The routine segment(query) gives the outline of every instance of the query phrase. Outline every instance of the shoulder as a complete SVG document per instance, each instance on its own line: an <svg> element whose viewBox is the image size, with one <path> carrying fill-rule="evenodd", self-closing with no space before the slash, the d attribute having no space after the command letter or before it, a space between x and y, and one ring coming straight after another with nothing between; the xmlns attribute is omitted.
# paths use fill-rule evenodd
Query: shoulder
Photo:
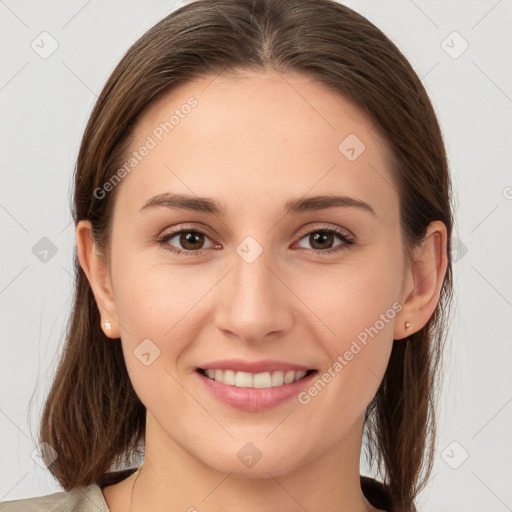
<svg viewBox="0 0 512 512"><path fill-rule="evenodd" d="M100 488L97 484L92 484L87 486L76 487L68 492L63 491L44 496L35 497L17 500L0 502L0 512L105 512L109 512L109 510Z"/></svg>
<svg viewBox="0 0 512 512"><path fill-rule="evenodd" d="M95 483L85 486L79 486L72 489L68 492L62 491L48 495L16 500L0 502L0 512L110 512L102 491L104 486L111 485L120 481L132 474L138 468L130 468L125 470L106 473Z"/></svg>

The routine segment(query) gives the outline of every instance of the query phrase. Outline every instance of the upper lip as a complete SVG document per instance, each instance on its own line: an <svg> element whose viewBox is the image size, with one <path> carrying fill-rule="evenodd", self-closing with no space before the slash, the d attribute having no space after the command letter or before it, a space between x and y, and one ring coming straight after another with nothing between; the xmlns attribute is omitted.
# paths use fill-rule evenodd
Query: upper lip
<svg viewBox="0 0 512 512"><path fill-rule="evenodd" d="M280 371L305 371L313 369L311 368L297 364L275 360L250 361L239 359L231 359L229 360L223 360L208 362L198 368L203 369L212 369L231 370L252 373L258 373Z"/></svg>

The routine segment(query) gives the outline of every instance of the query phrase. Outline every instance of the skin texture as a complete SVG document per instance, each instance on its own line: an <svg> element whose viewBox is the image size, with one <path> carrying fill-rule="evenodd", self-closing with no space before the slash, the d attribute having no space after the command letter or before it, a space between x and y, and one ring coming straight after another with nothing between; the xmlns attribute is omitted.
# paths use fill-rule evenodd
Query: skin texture
<svg viewBox="0 0 512 512"><path fill-rule="evenodd" d="M88 221L79 222L76 233L80 262L91 283L103 319L113 322L107 337L121 338L125 360L134 388L147 409L146 456L134 490L133 510L143 510L267 511L353 511L374 510L360 492L359 463L364 413L384 374L394 339L401 339L425 325L435 308L446 267L446 228L441 222L432 222L423 243L414 250L414 265L407 264L400 230L398 197L390 165L390 150L370 120L350 102L303 75L266 72L229 78L209 77L176 88L146 111L136 127L133 150L137 150L159 124L192 96L199 102L117 186L109 264L95 252ZM301 404L295 397L265 412L250 412L236 409L214 398L203 386L194 369L209 361L237 358L253 361L272 359L299 364L325 372L365 328L372 326L395 304L401 308L309 404ZM163 192L214 198L226 209L226 216L161 207L140 210L148 199ZM369 203L376 215L355 206L284 215L287 200L327 194L346 195ZM173 228L199 229L208 235L194 244L200 254L174 254L154 240ZM128 509L135 475L103 491L112 512ZM133 352L148 337L160 349L160 356L146 367ZM350 134L356 134L366 149L352 162L337 147ZM248 235L254 238L264 251L250 264L235 251ZM316 246L312 234L326 228L340 228L355 241L349 246L336 236ZM251 469L242 464L236 454L249 441L263 456ZM165 242L183 251L179 236ZM324 251L335 247L344 249L329 253Z"/></svg>

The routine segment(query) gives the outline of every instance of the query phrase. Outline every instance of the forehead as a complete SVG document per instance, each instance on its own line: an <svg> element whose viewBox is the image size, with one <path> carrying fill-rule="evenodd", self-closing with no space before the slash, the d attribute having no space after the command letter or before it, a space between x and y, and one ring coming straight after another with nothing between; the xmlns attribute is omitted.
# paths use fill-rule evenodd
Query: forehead
<svg viewBox="0 0 512 512"><path fill-rule="evenodd" d="M138 153L144 146L148 147L121 185L127 191L123 194L128 202L139 205L151 195L168 192L225 198L228 209L242 207L249 201L262 206L276 200L302 196L310 191L320 195L335 191L369 197L380 191L375 201L398 200L390 170L390 151L372 121L353 103L320 83L304 75L266 72L262 73L246 73L233 77L208 76L179 86L161 98L146 111L137 124L131 150Z"/></svg>

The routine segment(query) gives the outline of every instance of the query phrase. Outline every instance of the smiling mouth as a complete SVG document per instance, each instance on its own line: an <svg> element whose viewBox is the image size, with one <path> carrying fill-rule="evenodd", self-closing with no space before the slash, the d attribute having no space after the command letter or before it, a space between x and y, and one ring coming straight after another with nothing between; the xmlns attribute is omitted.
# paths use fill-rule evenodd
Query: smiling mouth
<svg viewBox="0 0 512 512"><path fill-rule="evenodd" d="M213 369L208 369L198 368L197 371L204 376L210 379L223 384L243 388L271 388L293 383L298 381L315 372L317 370L283 371L279 371L255 373L231 370Z"/></svg>

